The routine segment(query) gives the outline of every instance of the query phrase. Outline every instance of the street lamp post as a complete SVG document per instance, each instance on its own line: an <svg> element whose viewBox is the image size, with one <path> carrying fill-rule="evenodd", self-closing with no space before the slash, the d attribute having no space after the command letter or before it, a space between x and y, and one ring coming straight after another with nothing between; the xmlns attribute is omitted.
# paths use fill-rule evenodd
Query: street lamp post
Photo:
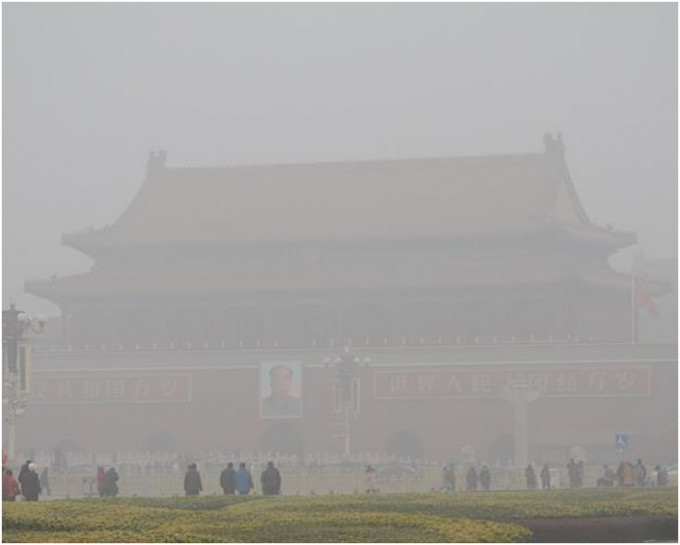
<svg viewBox="0 0 680 545"><path fill-rule="evenodd" d="M343 429L341 436L344 444L344 458L349 459L351 448L351 423L352 417L356 417L356 412L353 402L353 385L356 374L359 367L369 365L371 361L368 357L362 359L350 352L349 346L345 346L343 354L333 358L327 357L324 361L325 365L335 367L338 392L338 396L340 401L340 415L342 419Z"/></svg>
<svg viewBox="0 0 680 545"><path fill-rule="evenodd" d="M528 404L538 399L539 395L538 389L533 387L527 380L510 380L505 385L502 391L502 397L513 404L514 412L514 456L515 466L519 468L527 467L528 462Z"/></svg>
<svg viewBox="0 0 680 545"><path fill-rule="evenodd" d="M28 400L30 384L30 357L31 341L27 334L31 332L36 333L42 332L46 323L46 319L43 315L33 319L24 312L16 309L13 301L8 309L2 311L3 365L2 373L3 379L3 418L7 435L7 452L8 460L13 461L16 455L16 426L18 418L24 413Z"/></svg>

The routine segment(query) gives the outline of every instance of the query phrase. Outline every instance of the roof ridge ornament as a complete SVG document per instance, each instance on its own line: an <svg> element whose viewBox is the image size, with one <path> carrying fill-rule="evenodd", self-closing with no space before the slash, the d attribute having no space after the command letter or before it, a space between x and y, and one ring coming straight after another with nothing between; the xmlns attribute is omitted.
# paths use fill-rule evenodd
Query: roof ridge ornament
<svg viewBox="0 0 680 545"><path fill-rule="evenodd" d="M555 138L552 133L548 132L544 134L543 139L545 147L544 153L549 156L564 158L565 146L563 141L563 137L562 133L557 132L557 137Z"/></svg>
<svg viewBox="0 0 680 545"><path fill-rule="evenodd" d="M157 152L152 151L149 153L149 157L147 163L147 178L153 177L161 173L166 170L165 164L167 159L167 155L166 150L162 149Z"/></svg>

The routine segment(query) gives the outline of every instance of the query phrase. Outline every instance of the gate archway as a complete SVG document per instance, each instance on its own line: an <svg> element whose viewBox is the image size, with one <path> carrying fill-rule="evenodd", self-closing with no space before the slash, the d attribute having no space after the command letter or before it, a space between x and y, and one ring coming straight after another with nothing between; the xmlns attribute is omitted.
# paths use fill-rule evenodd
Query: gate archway
<svg viewBox="0 0 680 545"><path fill-rule="evenodd" d="M297 454L300 458L303 454L303 442L301 434L293 424L286 422L277 422L269 425L261 435L259 443L260 449L266 452L275 452L291 454Z"/></svg>
<svg viewBox="0 0 680 545"><path fill-rule="evenodd" d="M385 449L388 454L404 457L409 457L413 459L424 459L424 451L422 443L419 437L412 431L405 430L391 434L387 439L385 445Z"/></svg>

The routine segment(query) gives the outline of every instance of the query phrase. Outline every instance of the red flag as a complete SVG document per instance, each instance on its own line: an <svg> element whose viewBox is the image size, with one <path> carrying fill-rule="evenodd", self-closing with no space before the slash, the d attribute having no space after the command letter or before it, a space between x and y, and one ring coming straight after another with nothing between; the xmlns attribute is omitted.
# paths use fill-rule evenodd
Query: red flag
<svg viewBox="0 0 680 545"><path fill-rule="evenodd" d="M658 318L659 317L658 310L652 298L644 289L640 281L635 277L633 286L634 292L634 303L636 308L643 308L651 315Z"/></svg>

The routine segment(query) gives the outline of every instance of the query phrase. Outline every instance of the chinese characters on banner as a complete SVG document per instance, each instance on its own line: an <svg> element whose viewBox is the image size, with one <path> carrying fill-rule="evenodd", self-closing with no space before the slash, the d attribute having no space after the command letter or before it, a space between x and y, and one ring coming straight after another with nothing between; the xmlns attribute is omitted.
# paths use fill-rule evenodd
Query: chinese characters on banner
<svg viewBox="0 0 680 545"><path fill-rule="evenodd" d="M477 369L453 367L447 369L399 370L375 372L374 394L376 399L458 398L488 398L501 396L504 388L509 384L522 384L535 391L542 397L605 397L650 396L651 372L650 367L638 366L614 366L583 368L547 368L518 371L513 371L498 369Z"/></svg>
<svg viewBox="0 0 680 545"><path fill-rule="evenodd" d="M36 373L33 379L32 404L81 404L114 403L182 403L191 401L191 377L190 373L174 372L154 373L97 373L51 376Z"/></svg>

